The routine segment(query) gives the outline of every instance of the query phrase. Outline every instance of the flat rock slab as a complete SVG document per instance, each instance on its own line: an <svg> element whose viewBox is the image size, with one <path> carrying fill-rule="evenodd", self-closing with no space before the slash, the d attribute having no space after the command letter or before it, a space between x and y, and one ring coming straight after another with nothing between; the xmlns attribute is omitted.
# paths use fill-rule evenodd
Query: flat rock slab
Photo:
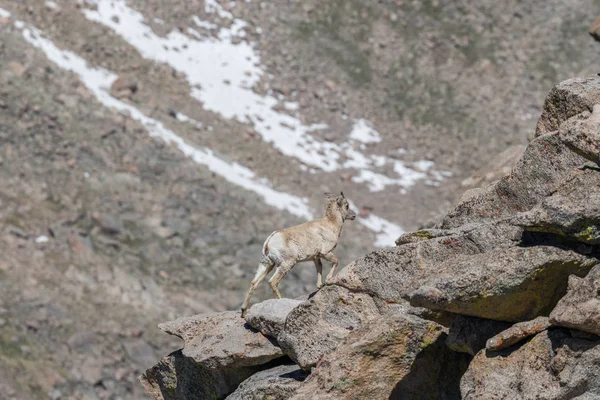
<svg viewBox="0 0 600 400"><path fill-rule="evenodd" d="M314 366L322 356L331 352L340 344L347 335L367 324L373 319L380 315L379 310L371 297L363 293L353 293L341 287L332 285L321 289L314 297L294 308L287 318L285 325L278 337L277 342L294 361L304 369Z"/></svg>
<svg viewBox="0 0 600 400"><path fill-rule="evenodd" d="M460 383L462 400L503 399L527 399L562 400L573 399L590 400L600 398L600 377L598 373L598 365L600 365L600 340L593 341L573 338L567 329L557 328L539 333L529 341L516 349L512 348L495 352L492 356L485 351L480 351L470 364Z"/></svg>
<svg viewBox="0 0 600 400"><path fill-rule="evenodd" d="M458 315L453 321L449 329L448 336L446 339L446 345L453 351L466 353L473 356L486 346L486 340L509 327L510 323L460 315Z"/></svg>
<svg viewBox="0 0 600 400"><path fill-rule="evenodd" d="M286 400L293 396L294 392L298 389L308 374L301 369L296 364L290 365L281 365L256 373L242 383L232 394L227 397L227 400Z"/></svg>
<svg viewBox="0 0 600 400"><path fill-rule="evenodd" d="M178 337L184 340L183 355L191 358L204 367L214 369L249 366L263 364L283 355L282 350L268 338L246 325L245 321L241 316L241 312L228 311L228 312L204 314L186 317L160 324L159 328L165 332Z"/></svg>
<svg viewBox="0 0 600 400"><path fill-rule="evenodd" d="M283 298L281 299L270 299L254 305L249 309L245 319L250 326L264 334L273 338L277 338L282 328L289 313L296 307L304 301L298 300Z"/></svg>
<svg viewBox="0 0 600 400"><path fill-rule="evenodd" d="M574 78L561 82L552 89L546 98L541 115L536 127L536 136L540 136L559 129L560 125L565 121L572 117L585 111L592 111L594 104L600 104L600 77L596 75L592 75L587 77Z"/></svg>
<svg viewBox="0 0 600 400"><path fill-rule="evenodd" d="M421 287L408 295L411 305L438 311L447 311L482 318L513 322L529 320L549 312L566 290L568 275L573 274L584 276L599 260L552 246L536 246L534 247L514 247L486 253L467 256L459 256L440 264L439 273L434 277L424 281Z"/></svg>
<svg viewBox="0 0 600 400"><path fill-rule="evenodd" d="M258 366L235 368L228 368L220 370L207 369L186 356L179 350L163 358L159 363L145 371L139 378L140 382L149 396L154 400L186 400L209 399L222 399L236 389L239 384L260 370Z"/></svg>
<svg viewBox="0 0 600 400"><path fill-rule="evenodd" d="M576 329L593 334L600 335L600 265L593 268L585 278L580 278L576 276L570 276L569 279L567 293L558 303L550 315L550 320L552 324Z"/></svg>
<svg viewBox="0 0 600 400"><path fill-rule="evenodd" d="M509 347L527 338L547 329L550 325L548 317L539 317L532 320L518 323L489 339L486 343L486 348L491 351L498 351Z"/></svg>

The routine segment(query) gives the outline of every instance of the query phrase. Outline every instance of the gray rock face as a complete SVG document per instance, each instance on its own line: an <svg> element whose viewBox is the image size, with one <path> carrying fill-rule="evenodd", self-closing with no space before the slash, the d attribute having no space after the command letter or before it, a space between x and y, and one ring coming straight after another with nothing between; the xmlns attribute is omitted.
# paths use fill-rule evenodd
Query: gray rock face
<svg viewBox="0 0 600 400"><path fill-rule="evenodd" d="M493 351L501 350L509 347L527 338L547 329L550 325L548 317L538 317L533 320L517 323L508 329L503 331L491 338L486 343L486 349Z"/></svg>
<svg viewBox="0 0 600 400"><path fill-rule="evenodd" d="M528 145L520 160L511 173L490 186L478 191L476 195L468 197L462 201L444 217L439 227L447 229L456 228L466 224L476 223L480 224L503 220L529 210L536 206L539 202L549 195L575 170L579 169L589 160L571 151L567 147L560 139L558 132L553 132L535 139Z"/></svg>
<svg viewBox="0 0 600 400"><path fill-rule="evenodd" d="M561 124L568 119L585 111L592 111L594 104L600 104L600 77L596 75L592 75L584 78L575 78L564 81L555 86L550 92L546 98L539 121L536 128L536 137L544 134L558 130Z"/></svg>
<svg viewBox="0 0 600 400"><path fill-rule="evenodd" d="M516 399L531 400L535 399L556 400L579 399L592 400L600 397L600 377L597 366L600 362L600 340L594 341L572 338L568 331L563 329L554 329L540 333L517 349L509 349L491 354L483 350L479 352L470 364L460 383L462 399L467 400L494 399Z"/></svg>
<svg viewBox="0 0 600 400"><path fill-rule="evenodd" d="M578 153L596 163L600 163L600 133L598 129L600 122L600 104L595 104L592 109L592 113L585 112L570 119L560 127L559 132L562 141Z"/></svg>
<svg viewBox="0 0 600 400"><path fill-rule="evenodd" d="M529 231L550 233L573 239L589 244L600 244L600 191L591 190L591 188L600 187L600 173L593 169L576 170L565 183L556 189L554 193L529 212L521 214L514 219L514 223L523 227Z"/></svg>
<svg viewBox="0 0 600 400"><path fill-rule="evenodd" d="M235 368L229 368L218 370L209 369L202 366L190 358L183 355L181 351L177 351L162 359L158 364L144 372L139 379L147 394L154 400L184 400L207 399L223 399L237 388L239 384L256 372L260 370L258 366Z"/></svg>
<svg viewBox="0 0 600 400"><path fill-rule="evenodd" d="M273 338L277 338L282 328L289 313L297 306L304 301L298 300L283 298L281 299L270 299L254 305L249 309L245 319L250 326L264 334Z"/></svg>
<svg viewBox="0 0 600 400"><path fill-rule="evenodd" d="M437 275L423 282L421 287L409 295L411 305L490 319L515 322L532 319L545 312L549 313L565 291L567 278L571 274L584 275L599 261L573 252L547 246L537 246L525 248L519 247L504 249L483 254L457 257L441 264Z"/></svg>
<svg viewBox="0 0 600 400"><path fill-rule="evenodd" d="M286 400L292 397L294 393L300 386L308 374L294 364L291 365L281 365L257 373L252 376L240 384L236 391L227 397L227 400Z"/></svg>
<svg viewBox="0 0 600 400"><path fill-rule="evenodd" d="M380 315L379 311L373 300L369 295L360 293L353 293L339 286L327 286L308 301L301 304L292 310L288 316L284 327L277 340L282 349L299 365L303 368L314 366L321 357L335 349L351 332L364 326Z"/></svg>
<svg viewBox="0 0 600 400"><path fill-rule="evenodd" d="M490 338L506 328L510 327L509 323L466 316L458 315L451 324L446 340L446 344L452 351L467 353L474 356L482 349L485 348L487 338Z"/></svg>
<svg viewBox="0 0 600 400"><path fill-rule="evenodd" d="M553 324L577 329L594 334L600 334L600 266L595 266L584 279L574 276L570 276L568 282L568 290L566 295L560 300L555 308L550 315L550 320Z"/></svg>
<svg viewBox="0 0 600 400"><path fill-rule="evenodd" d="M205 368L216 369L249 366L263 364L283 355L282 351L270 340L260 333L254 331L247 327L239 312L224 312L220 313L212 313L180 318L176 320L160 324L159 328L165 332L178 337L184 340L183 355L192 359Z"/></svg>
<svg viewBox="0 0 600 400"><path fill-rule="evenodd" d="M376 297L391 302L400 302L421 285L423 280L439 272L439 265L445 261L459 255L473 255L499 248L515 245L521 238L523 229L500 222L486 225L471 225L451 230L426 230L415 236L421 236L423 240L412 242L393 248L379 250L368 254L362 258L351 263L347 266L334 277L332 283L353 290L373 293ZM408 235L404 235L398 240L403 241Z"/></svg>
<svg viewBox="0 0 600 400"><path fill-rule="evenodd" d="M311 399L315 400L336 399L425 399L458 398L458 387L444 386L443 375L462 374L467 363L462 363L463 369L456 365L452 368L445 364L448 351L443 342L446 335L441 325L409 315L399 314L383 316L373 320L370 324L349 334L337 349L322 358L306 381L298 390L292 399L297 400ZM453 361L466 360L463 356L457 355Z"/></svg>

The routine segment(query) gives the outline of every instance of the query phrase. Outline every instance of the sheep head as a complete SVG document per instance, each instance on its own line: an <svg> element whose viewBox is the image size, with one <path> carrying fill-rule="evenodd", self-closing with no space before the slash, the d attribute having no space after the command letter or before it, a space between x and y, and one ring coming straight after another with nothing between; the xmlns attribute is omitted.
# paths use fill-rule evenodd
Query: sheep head
<svg viewBox="0 0 600 400"><path fill-rule="evenodd" d="M344 195L341 191L339 196L335 196L330 193L324 193L328 200L328 206L327 204L328 209L332 209L340 213L342 217L342 220L354 220L356 217L356 213L350 208L348 200L347 200Z"/></svg>

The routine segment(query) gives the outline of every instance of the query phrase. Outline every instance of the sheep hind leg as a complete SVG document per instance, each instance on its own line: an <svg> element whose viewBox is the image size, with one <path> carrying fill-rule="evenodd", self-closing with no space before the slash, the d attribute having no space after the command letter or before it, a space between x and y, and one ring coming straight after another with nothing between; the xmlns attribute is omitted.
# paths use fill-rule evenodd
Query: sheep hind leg
<svg viewBox="0 0 600 400"><path fill-rule="evenodd" d="M278 285L281 280L293 267L296 263L288 263L286 264L281 264L276 268L275 272L269 281L269 284L274 293L277 298L281 299L282 297L278 288Z"/></svg>
<svg viewBox="0 0 600 400"><path fill-rule="evenodd" d="M272 269L274 264L267 256L263 256L260 262L256 273L254 278L251 282L245 299L241 308L242 318L245 317L248 305L251 298L255 290L262 281L268 274Z"/></svg>
<svg viewBox="0 0 600 400"><path fill-rule="evenodd" d="M320 259L315 257L314 262L317 272L317 288L319 289L323 286L322 279L322 263Z"/></svg>

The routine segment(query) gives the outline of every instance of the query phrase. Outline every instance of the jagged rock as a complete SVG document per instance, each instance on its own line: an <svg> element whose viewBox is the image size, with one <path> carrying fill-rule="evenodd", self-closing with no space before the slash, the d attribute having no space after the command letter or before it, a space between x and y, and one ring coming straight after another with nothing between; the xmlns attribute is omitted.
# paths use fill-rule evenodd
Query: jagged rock
<svg viewBox="0 0 600 400"><path fill-rule="evenodd" d="M510 323L460 315L457 315L450 327L446 341L446 345L453 351L467 353L474 356L482 349L486 347L486 340L501 331L509 327Z"/></svg>
<svg viewBox="0 0 600 400"><path fill-rule="evenodd" d="M183 355L191 358L202 366L213 369L239 367L263 364L283 355L281 349L265 336L247 327L239 312L228 311L228 312L204 314L186 317L160 324L159 328L165 332L178 337L184 340Z"/></svg>
<svg viewBox="0 0 600 400"><path fill-rule="evenodd" d="M482 254L455 257L439 265L438 274L424 281L420 287L409 295L411 305L415 306L496 320L516 322L532 319L543 313L549 313L566 289L567 276L571 274L584 275L599 261L574 252L548 246L518 247L503 249Z"/></svg>
<svg viewBox="0 0 600 400"><path fill-rule="evenodd" d="M595 104L591 113L585 112L570 119L565 123L560 126L559 132L561 140L577 153L590 160L596 163L600 163L600 104Z"/></svg>
<svg viewBox="0 0 600 400"><path fill-rule="evenodd" d="M270 299L254 305L249 309L245 318L248 325L258 330L265 335L276 338L283 327L288 314L297 306L304 301L298 300L283 298L281 299Z"/></svg>
<svg viewBox="0 0 600 400"><path fill-rule="evenodd" d="M150 397L155 400L188 400L213 399L223 399L237 388L239 384L261 369L257 366L234 368L228 368L216 370L203 367L192 359L183 355L181 349L163 358L158 364L144 372L139 378L140 382Z"/></svg>
<svg viewBox="0 0 600 400"><path fill-rule="evenodd" d="M297 400L311 399L315 400L336 399L425 399L458 398L458 383L460 375L466 367L466 358L455 353L454 361L462 363L462 367L449 368L446 364L449 351L443 343L446 335L442 326L430 321L404 314L382 316L372 321L369 325L350 333L336 350L322 358L306 381L297 391L292 399ZM441 378L446 374L447 378L454 373L454 386ZM448 397L443 397L442 392Z"/></svg>
<svg viewBox="0 0 600 400"><path fill-rule="evenodd" d="M568 282L568 289L567 293L558 303L550 315L550 320L553 324L577 329L594 334L600 334L600 265L593 268L585 278L580 278L576 276L570 276Z"/></svg>
<svg viewBox="0 0 600 400"><path fill-rule="evenodd" d="M374 301L369 295L362 293L354 293L338 286L326 286L309 300L299 305L291 311L287 318L283 329L277 339L280 346L295 362L303 368L314 366L321 357L335 349L347 335L363 326L380 315L379 311Z"/></svg>
<svg viewBox="0 0 600 400"><path fill-rule="evenodd" d="M567 330L561 329L552 329L538 334L531 340L516 349L508 349L492 353L482 350L473 360L461 380L462 400L498 399L533 399L557 400L578 399L596 399L600 397L600 377L597 367L600 363L600 341L593 341L571 338Z"/></svg>
<svg viewBox="0 0 600 400"><path fill-rule="evenodd" d="M524 227L527 231L549 233L577 240L592 245L600 244L600 191L596 189L600 187L600 173L592 169L577 170L550 196L545 199L537 206L529 212L521 214L514 219L514 223Z"/></svg>
<svg viewBox="0 0 600 400"><path fill-rule="evenodd" d="M256 373L246 380L242 382L236 391L227 397L227 400L285 400L290 398L306 378L307 373L294 364L290 365L282 365Z"/></svg>
<svg viewBox="0 0 600 400"><path fill-rule="evenodd" d="M593 106L600 103L600 76L596 75L592 75L584 78L574 78L561 82L552 89L546 98L541 115L536 127L536 136L543 135L558 130L562 123L572 117L585 111L592 111Z"/></svg>
<svg viewBox="0 0 600 400"><path fill-rule="evenodd" d="M465 199L446 215L438 228L449 229L460 227L469 224L478 224L506 220L522 212L528 211L537 205L543 199L554 192L572 172L590 161L570 150L561 140L557 131L537 138L530 142L518 163L510 174L484 189L478 190L476 194Z"/></svg>
<svg viewBox="0 0 600 400"><path fill-rule="evenodd" d="M547 329L550 325L548 317L539 317L532 320L518 323L494 336L487 341L485 346L488 350L495 351L507 348L527 338Z"/></svg>

